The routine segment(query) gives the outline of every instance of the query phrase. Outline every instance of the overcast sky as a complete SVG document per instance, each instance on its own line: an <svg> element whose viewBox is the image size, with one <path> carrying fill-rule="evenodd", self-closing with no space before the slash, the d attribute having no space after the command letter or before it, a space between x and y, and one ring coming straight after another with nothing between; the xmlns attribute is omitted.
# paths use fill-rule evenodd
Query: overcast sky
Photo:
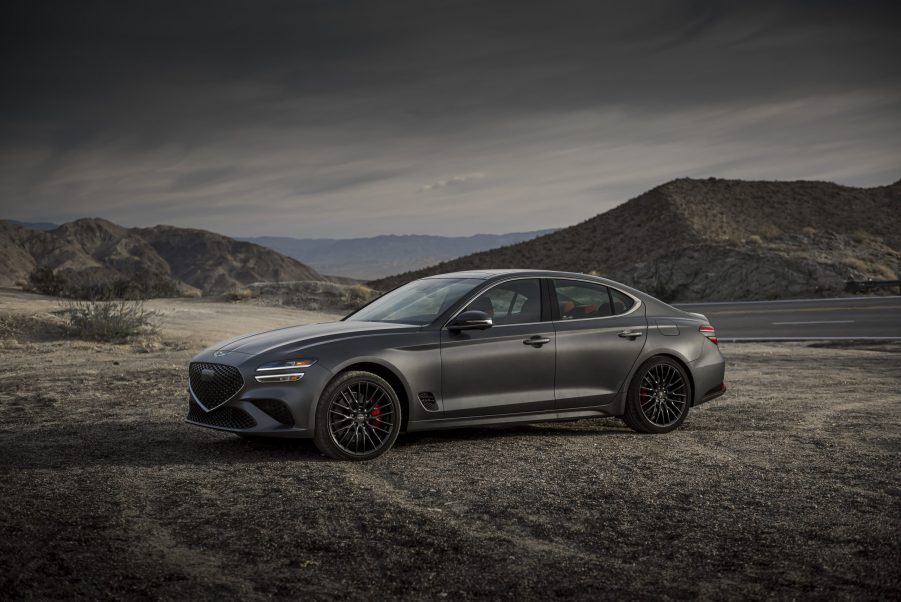
<svg viewBox="0 0 901 602"><path fill-rule="evenodd" d="M209 229L227 234L349 237L390 233L465 234L527 230L573 224L608 209L656 185L677 177L832 180L847 185L878 186L901 179L901 15L896 2L846 1L762 2L661 1L435 2L429 1L205 2L183 1L172 3L23 2L3 8L0 111L0 217L61 222L83 216L103 217L130 226L164 223Z"/></svg>

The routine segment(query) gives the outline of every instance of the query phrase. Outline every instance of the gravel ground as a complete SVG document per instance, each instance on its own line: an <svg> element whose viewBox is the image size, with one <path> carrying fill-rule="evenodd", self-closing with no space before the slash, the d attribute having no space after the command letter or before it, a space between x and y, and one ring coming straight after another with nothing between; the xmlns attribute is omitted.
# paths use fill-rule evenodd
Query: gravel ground
<svg viewBox="0 0 901 602"><path fill-rule="evenodd" d="M629 598L900 598L901 594L901 473L901 354L896 346L809 347L798 344L735 344L726 346L728 395L692 411L683 429L665 436L639 436L612 419L402 436L393 450L370 464L326 461L307 442L253 442L184 425L186 362L199 346L232 333L324 318L287 309L191 301L154 301L167 323L160 340L119 346L60 340L38 328L53 302L8 291L0 293L7 327L0 344L0 598L163 598L320 599Z"/></svg>

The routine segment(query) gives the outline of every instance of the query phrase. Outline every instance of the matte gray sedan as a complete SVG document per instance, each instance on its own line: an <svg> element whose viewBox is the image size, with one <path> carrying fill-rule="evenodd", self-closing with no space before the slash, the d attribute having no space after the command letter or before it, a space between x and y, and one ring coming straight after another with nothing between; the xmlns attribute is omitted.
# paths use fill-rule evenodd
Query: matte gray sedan
<svg viewBox="0 0 901 602"><path fill-rule="evenodd" d="M621 417L634 431L663 434L680 426L691 407L724 394L724 363L713 328L703 315L683 312L639 291L607 279L575 273L528 270L495 270L452 273L415 280L384 295L338 322L293 327L239 337L210 347L193 359L189 367L189 423L248 436L310 437L324 454L337 459L362 460L374 458L389 449L401 432L612 416Z"/></svg>

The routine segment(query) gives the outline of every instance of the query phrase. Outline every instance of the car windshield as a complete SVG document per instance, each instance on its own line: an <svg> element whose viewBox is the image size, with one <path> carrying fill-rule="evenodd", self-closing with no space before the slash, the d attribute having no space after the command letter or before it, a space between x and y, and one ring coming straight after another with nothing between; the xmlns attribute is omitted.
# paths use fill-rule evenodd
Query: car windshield
<svg viewBox="0 0 901 602"><path fill-rule="evenodd" d="M433 321L464 295L483 281L479 279L430 278L411 282L385 294L363 308L347 317L347 321L364 321L385 322L424 325Z"/></svg>

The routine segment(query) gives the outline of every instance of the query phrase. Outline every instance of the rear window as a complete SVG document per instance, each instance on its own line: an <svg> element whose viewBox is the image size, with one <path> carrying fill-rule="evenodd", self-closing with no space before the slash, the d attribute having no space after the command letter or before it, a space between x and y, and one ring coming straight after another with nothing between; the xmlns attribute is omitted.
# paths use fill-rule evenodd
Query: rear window
<svg viewBox="0 0 901 602"><path fill-rule="evenodd" d="M579 281L563 280L553 280L554 286L559 307L560 319L565 320L605 317L612 315L611 302L607 287L603 285Z"/></svg>
<svg viewBox="0 0 901 602"><path fill-rule="evenodd" d="M623 314L630 310L635 305L635 300L631 297L615 289L609 289L612 301L614 314Z"/></svg>

